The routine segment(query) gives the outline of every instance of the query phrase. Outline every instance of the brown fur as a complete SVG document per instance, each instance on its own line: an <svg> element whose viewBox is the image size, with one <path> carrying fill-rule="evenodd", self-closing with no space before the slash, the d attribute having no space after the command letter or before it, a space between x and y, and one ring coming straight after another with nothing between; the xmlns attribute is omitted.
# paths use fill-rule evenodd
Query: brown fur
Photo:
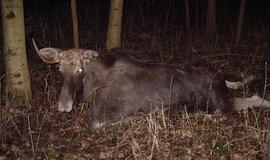
<svg viewBox="0 0 270 160"><path fill-rule="evenodd" d="M160 107L162 103L168 106L170 104L174 107L173 111L182 105L186 105L190 111L195 108L199 108L211 112L218 109L224 112L232 111L232 95L226 86L222 75L212 69L201 66L196 66L191 64L175 65L156 63L145 62L139 61L129 56L123 56L121 52L117 51L107 55L99 56L97 60L92 62L86 69L86 74L84 88L86 98L91 90L98 88L95 92L95 101L92 99L88 99L91 106L95 106L94 113L94 124L102 122L109 123L135 114L140 111L149 112L156 107ZM171 82L173 78L173 85L171 89ZM170 99L170 94L172 94L172 99Z"/></svg>

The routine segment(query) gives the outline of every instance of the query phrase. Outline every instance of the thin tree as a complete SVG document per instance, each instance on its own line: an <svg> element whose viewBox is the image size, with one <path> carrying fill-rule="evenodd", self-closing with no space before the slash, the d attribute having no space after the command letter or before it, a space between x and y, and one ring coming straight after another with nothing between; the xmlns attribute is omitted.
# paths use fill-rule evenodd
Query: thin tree
<svg viewBox="0 0 270 160"><path fill-rule="evenodd" d="M185 0L185 13L186 17L185 15L186 19L186 29L188 42L190 43L191 37L190 22L189 6L189 0Z"/></svg>
<svg viewBox="0 0 270 160"><path fill-rule="evenodd" d="M78 26L78 22L77 9L76 0L71 0L71 12L72 16L73 32L73 36L74 46L75 48L79 48L79 37Z"/></svg>
<svg viewBox="0 0 270 160"><path fill-rule="evenodd" d="M242 30L242 26L244 19L245 8L246 0L240 0L240 5L239 14L237 27L235 41L235 45L238 45L241 37Z"/></svg>
<svg viewBox="0 0 270 160"><path fill-rule="evenodd" d="M207 25L206 29L207 31L207 35L211 37L209 38L213 38L215 36L216 32L216 0L208 0L207 16Z"/></svg>
<svg viewBox="0 0 270 160"><path fill-rule="evenodd" d="M7 104L13 106L17 106L26 105L30 103L31 97L31 86L29 74L28 67L26 52L25 34L24 21L23 0L2 0L1 3L2 12L3 38L3 45L5 62L6 76L6 92Z"/></svg>
<svg viewBox="0 0 270 160"><path fill-rule="evenodd" d="M121 46L121 38L122 22L123 6L124 0L111 0L110 11L109 22L107 36L107 41L106 46L107 50L110 50L116 48L120 48Z"/></svg>

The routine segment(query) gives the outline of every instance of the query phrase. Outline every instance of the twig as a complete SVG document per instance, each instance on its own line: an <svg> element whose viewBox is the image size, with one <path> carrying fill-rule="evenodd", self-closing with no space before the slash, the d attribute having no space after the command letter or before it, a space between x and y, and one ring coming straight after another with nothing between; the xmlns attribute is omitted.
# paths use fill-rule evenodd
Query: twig
<svg viewBox="0 0 270 160"><path fill-rule="evenodd" d="M19 137L22 137L21 133L18 128L12 116L13 115L8 116L10 117L11 122L14 126L17 133L18 133Z"/></svg>
<svg viewBox="0 0 270 160"><path fill-rule="evenodd" d="M33 159L35 156L35 151L33 139L31 130L30 121L29 114L27 117L28 126L29 134L31 142L32 149Z"/></svg>
<svg viewBox="0 0 270 160"><path fill-rule="evenodd" d="M173 90L172 92L173 89L174 77L174 76L172 74L170 85L170 91L169 104L169 115L171 111L172 95Z"/></svg>
<svg viewBox="0 0 270 160"><path fill-rule="evenodd" d="M2 84L1 86L2 82L1 84L2 79L6 76L6 73L4 74L0 77L0 94L2 91ZM0 105L2 101L2 96L0 96ZM0 95L2 95L1 93Z"/></svg>
<svg viewBox="0 0 270 160"><path fill-rule="evenodd" d="M42 148L42 150L45 156L46 160L49 160L49 158L46 153L44 148Z"/></svg>
<svg viewBox="0 0 270 160"><path fill-rule="evenodd" d="M74 129L72 133L71 138L68 144L66 151L67 152L74 138L75 132L76 132L79 121L84 109L84 103L81 108L80 112L77 119L76 120L74 127Z"/></svg>
<svg viewBox="0 0 270 160"><path fill-rule="evenodd" d="M36 149L39 143L41 132L42 128L46 118L48 111L49 110L46 110L45 115L44 115L40 126L38 135L36 145Z"/></svg>

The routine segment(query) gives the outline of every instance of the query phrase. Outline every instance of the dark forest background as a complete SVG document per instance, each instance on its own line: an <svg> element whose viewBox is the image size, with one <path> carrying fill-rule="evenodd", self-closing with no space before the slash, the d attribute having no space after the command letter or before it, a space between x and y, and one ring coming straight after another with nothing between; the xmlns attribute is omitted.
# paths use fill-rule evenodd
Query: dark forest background
<svg viewBox="0 0 270 160"><path fill-rule="evenodd" d="M233 113L228 115L195 113L188 114L184 113L165 120L168 125L167 128L163 126L160 114L153 114L156 121L151 122L144 119L140 122L136 121L129 126L102 129L97 131L89 129L85 123L90 118L85 114L81 114L83 103L78 102L73 111L67 114L57 112L55 107L62 83L62 79L57 67L43 63L34 51L31 41L33 37L40 48L44 47L73 48L72 24L70 4L70 0L24 0L25 25L28 61L32 85L33 99L31 106L23 108L19 108L21 112L13 112L3 105L2 110L4 122L4 133L0 138L0 158L11 157L26 159L34 158L41 159L135 159L138 152L137 159L148 159L153 153L153 159L171 159L175 158L186 159L262 159L270 143L269 134L270 110L253 109L243 113ZM235 91L234 94L239 97L246 97L256 92L266 99L270 100L269 87L270 33L270 0L246 0L245 13L240 43L235 45L235 37L239 12L240 0L216 0L216 19L217 31L214 38L206 34L207 12L207 0L189 0L190 24L189 33L186 25L185 0L125 0L124 5L122 36L122 47L132 50L131 54L138 58L159 62L182 63L191 60L210 63L214 68L222 70L231 76L229 80L241 80L248 75L254 74L259 77L254 83L244 89ZM110 0L77 0L80 41L81 48L92 49L101 52L105 50ZM3 52L0 51L0 76L5 74ZM152 126L159 127L153 135L148 129ZM153 148L155 135L159 144ZM92 109L85 108L86 112Z"/></svg>
<svg viewBox="0 0 270 160"><path fill-rule="evenodd" d="M252 0L247 0L242 34L240 44L236 47L233 45L234 41L240 5L240 1L230 0L218 0L216 6L216 20L217 30L215 39L210 41L206 31L207 7L207 0L189 0L190 22L190 26L191 34L187 35L187 30L185 22L185 4L184 0L142 0L130 1L126 0L124 4L122 42L124 48L139 50L152 53L163 52L164 57L169 54L179 55L181 60L185 61L187 57L192 56L190 50L191 46L200 52L209 52L213 49L236 48L251 49L250 47L258 47L266 53L269 47L270 4L270 0L262 0L258 1ZM73 48L72 26L70 6L70 2L65 0L40 0L38 1L24 0L27 46L29 50L28 55L30 62L38 57L32 55L32 47L30 39L35 38L42 47L47 46L52 46L62 48ZM81 48L89 48L98 50L106 48L105 47L110 1L108 0L92 0L88 1L78 0L77 5L79 24L79 29ZM188 35L192 37L191 41L187 40ZM3 56L0 61L3 62Z"/></svg>
<svg viewBox="0 0 270 160"><path fill-rule="evenodd" d="M123 28L123 40L131 41L136 39L139 35L146 34L153 37L153 34L161 34L165 39L171 36L180 35L181 40L185 40L185 7L184 0L137 0L135 1L125 1L124 5ZM43 0L37 1L25 0L25 13L27 37L36 37L48 43L56 44L60 47L72 47L72 33L70 7L69 1L63 0ZM104 47L104 41L106 38L106 31L107 29L110 0L94 0L88 1L78 0L77 3L79 25L82 47ZM256 1L254 0L247 0L246 4L245 17L243 27L243 40L251 36L259 36L256 38L267 38L269 34L270 16L270 0L264 0ZM217 34L219 44L232 41L236 28L239 9L240 1L230 0L217 0L216 12ZM189 0L192 36L195 42L197 37L206 36L205 34L207 7L207 0ZM223 42L222 37L228 40ZM255 39L250 39L253 43Z"/></svg>

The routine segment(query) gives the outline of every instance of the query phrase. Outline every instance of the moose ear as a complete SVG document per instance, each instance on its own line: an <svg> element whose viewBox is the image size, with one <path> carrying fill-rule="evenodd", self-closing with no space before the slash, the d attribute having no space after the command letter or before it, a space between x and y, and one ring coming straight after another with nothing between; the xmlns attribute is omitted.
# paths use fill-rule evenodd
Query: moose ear
<svg viewBox="0 0 270 160"><path fill-rule="evenodd" d="M32 39L32 42L35 50L42 60L44 62L50 64L59 63L60 61L60 56L63 51L60 49L52 48L48 48L38 49L37 45L36 44L34 39Z"/></svg>
<svg viewBox="0 0 270 160"><path fill-rule="evenodd" d="M61 54L63 51L61 49L53 48L43 48L39 50L38 49L38 54L42 60L46 63L51 64L58 63L60 62L60 58Z"/></svg>
<svg viewBox="0 0 270 160"><path fill-rule="evenodd" d="M98 56L98 52L97 52L93 50L84 50L83 54L83 58L89 60L93 60L97 58Z"/></svg>

